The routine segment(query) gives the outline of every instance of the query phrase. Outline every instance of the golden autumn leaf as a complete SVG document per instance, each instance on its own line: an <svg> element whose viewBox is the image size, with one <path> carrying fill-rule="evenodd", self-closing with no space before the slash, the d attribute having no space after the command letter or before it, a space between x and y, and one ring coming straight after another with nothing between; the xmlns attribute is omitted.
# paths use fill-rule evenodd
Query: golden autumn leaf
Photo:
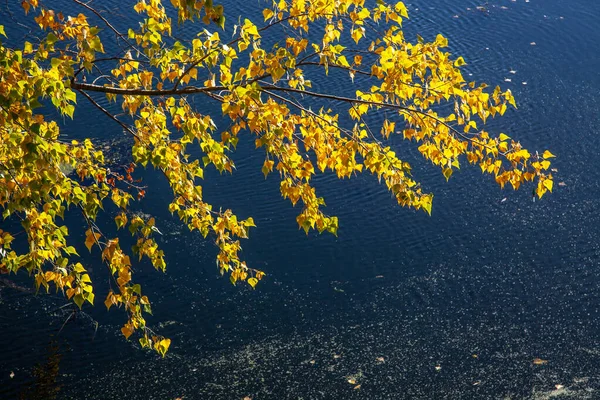
<svg viewBox="0 0 600 400"><path fill-rule="evenodd" d="M458 57L455 61L453 66L460 67L467 64L466 63L463 57Z"/></svg>
<svg viewBox="0 0 600 400"><path fill-rule="evenodd" d="M253 289L255 288L259 280L253 277L252 278L248 278L247 282Z"/></svg>
<svg viewBox="0 0 600 400"><path fill-rule="evenodd" d="M126 339L128 339L134 331L134 327L129 324L125 324L121 329L122 334L124 335Z"/></svg>
<svg viewBox="0 0 600 400"><path fill-rule="evenodd" d="M92 247L101 236L102 235L94 231L93 233L91 229L86 230L86 237L85 244L89 251L91 252Z"/></svg>
<svg viewBox="0 0 600 400"><path fill-rule="evenodd" d="M250 238L254 220L208 201L203 192L219 178L205 171L213 169L220 174L234 174L237 167L233 155L239 142L249 137L264 160L261 170L266 178L278 180L280 195L296 207L298 229L338 235L340 221L323 210L327 202L313 182L325 173L342 180L368 173L389 192L398 205L432 214L433 195L412 173L412 165L400 158L395 136L410 142L447 180L462 167L473 164L501 187L532 185L538 198L553 190L552 153L530 151L504 133L487 132L486 124L517 105L511 91L466 81L461 70L466 61L445 51L450 41L440 34L430 43L418 34L413 42L401 35L409 14L404 2L388 2L279 0L268 4L258 22L244 16L233 18L226 35L219 31L226 25L224 6L201 1L138 1L131 5L136 21L122 21L124 35L109 35L111 15L97 27L99 13L90 2L72 17L56 8L62 4L27 0L21 3L36 32L20 32L41 39L35 43L7 40L4 26L0 25L0 166L11 173L0 172L0 207L5 217L27 229L27 235L17 236L0 230L0 250L12 255L11 242L21 240L25 253L2 258L0 273L15 273L24 268L39 289L54 287L79 307L95 298L92 276L77 260L76 239L68 235L75 213L86 225L84 244L90 253L95 246L115 285L104 300L105 307L123 309L126 320L121 331L126 338L137 332L141 346L165 355L172 342L147 328L145 316L152 312L149 298L136 281L134 264L146 260L158 271L166 271L166 251L155 238L163 234L152 217L134 212L132 205L151 194L155 176L143 182L138 167L149 168L168 185L169 210L185 226L216 245L216 268L234 284L244 280L254 289L266 274L242 261L242 242ZM132 142L125 162L116 167L111 160L115 151L92 132L81 132L82 139L72 140L61 127L64 118L79 119L88 109L98 113L98 125L127 134ZM349 96L322 85L313 85L312 78L334 69L342 71ZM193 24L198 34L188 42L174 37L175 22ZM104 107L96 95L103 95L116 107ZM106 217L115 220L110 229L98 221ZM122 246L123 240L132 240L133 248ZM325 101L327 109L313 106ZM57 112L38 112L40 107ZM101 54L111 48L110 58ZM261 40L267 34L275 40Z"/></svg>
<svg viewBox="0 0 600 400"><path fill-rule="evenodd" d="M264 9L263 12L263 16L265 21L266 21L270 19L274 16L274 11L270 9Z"/></svg>

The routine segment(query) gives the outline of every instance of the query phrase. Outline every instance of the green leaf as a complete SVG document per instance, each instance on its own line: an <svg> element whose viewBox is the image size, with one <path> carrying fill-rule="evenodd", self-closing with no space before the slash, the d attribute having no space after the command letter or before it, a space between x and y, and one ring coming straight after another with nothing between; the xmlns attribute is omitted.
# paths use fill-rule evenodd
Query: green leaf
<svg viewBox="0 0 600 400"><path fill-rule="evenodd" d="M84 299L82 295L80 294L78 294L74 296L73 300L76 305L81 309L84 302Z"/></svg>
<svg viewBox="0 0 600 400"><path fill-rule="evenodd" d="M141 337L139 340L140 344L142 347L143 348L147 348L151 347L151 343L149 341L146 337Z"/></svg>
<svg viewBox="0 0 600 400"><path fill-rule="evenodd" d="M139 294L137 295L141 295L141 286L140 284L136 284L132 286L132 290L133 292Z"/></svg>
<svg viewBox="0 0 600 400"><path fill-rule="evenodd" d="M76 251L75 247L71 246L67 246L69 247L64 248L65 253L69 254L70 255L78 255L77 251Z"/></svg>
<svg viewBox="0 0 600 400"><path fill-rule="evenodd" d="M74 271L77 273L81 273L86 271L84 267L83 267L81 263L76 263L73 268L73 272Z"/></svg>
<svg viewBox="0 0 600 400"><path fill-rule="evenodd" d="M50 45L51 45L55 43L59 40L57 36L52 33L50 33L47 35L46 42Z"/></svg>

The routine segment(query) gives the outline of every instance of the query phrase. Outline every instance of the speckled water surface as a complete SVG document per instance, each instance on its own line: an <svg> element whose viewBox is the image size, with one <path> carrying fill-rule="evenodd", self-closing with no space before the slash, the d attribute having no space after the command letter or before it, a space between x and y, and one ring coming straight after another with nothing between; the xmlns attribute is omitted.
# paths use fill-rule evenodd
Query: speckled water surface
<svg viewBox="0 0 600 400"><path fill-rule="evenodd" d="M156 216L169 266L166 276L142 265L135 273L153 302L154 316L148 320L154 329L174 340L166 359L140 350L135 341L125 342L119 331L124 315L99 306L74 315L62 296L32 294L25 276L13 285L0 281L0 398L45 399L57 392L57 399L254 399L600 399L600 149L600 3L594 0L491 0L485 3L467 0L419 0L406 3L412 18L405 23L406 37L433 39L438 32L450 38L450 52L465 56L469 78L512 89L520 108L489 124L489 129L519 138L528 148L549 149L556 155L556 193L533 203L531 189L502 191L475 168L464 168L447 183L439 171L422 162L413 144L392 140L400 155L413 163L415 178L436 194L432 216L398 207L376 180L366 176L340 182L328 175L314 181L328 203L328 212L340 217L339 238L305 234L297 229L294 209L279 196L276 176L265 180L261 172L262 155L253 151L252 138L242 139L234 158L238 168L232 176L207 173L204 193L211 203L233 208L241 216L253 216L258 226L244 245L244 258L269 274L256 290L232 286L215 270L215 247L195 234L189 234L167 211L168 193L163 182L146 173L154 183L139 211ZM74 137L91 133L124 158L127 144L120 130L91 110L77 110L75 121L66 123L63 131ZM226 1L229 15L258 16L265 3ZM95 4L111 12L117 24L125 25L131 17L123 2L107 0ZM334 92L349 90L345 79L327 79L316 82ZM106 275L102 266L89 261L100 290ZM10 38L11 24L5 4L0 5L0 16ZM81 237L84 226L72 230L74 238ZM67 10L76 6L61 0ZM537 358L548 362L538 365L532 361Z"/></svg>

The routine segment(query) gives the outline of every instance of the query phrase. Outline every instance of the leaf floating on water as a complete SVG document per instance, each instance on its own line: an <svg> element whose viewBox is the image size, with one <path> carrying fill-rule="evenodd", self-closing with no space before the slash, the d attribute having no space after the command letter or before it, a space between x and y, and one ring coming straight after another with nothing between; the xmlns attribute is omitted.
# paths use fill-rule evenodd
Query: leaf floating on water
<svg viewBox="0 0 600 400"><path fill-rule="evenodd" d="M535 46L536 44L536 42L531 42L530 45Z"/></svg>
<svg viewBox="0 0 600 400"><path fill-rule="evenodd" d="M558 384L556 385L555 386L556 390L560 390L564 388L564 385Z"/></svg>
<svg viewBox="0 0 600 400"><path fill-rule="evenodd" d="M384 357L378 357L377 356L376 361L380 363L384 363L385 361Z"/></svg>
<svg viewBox="0 0 600 400"><path fill-rule="evenodd" d="M541 358L536 358L533 360L533 364L536 365L543 365L548 364L548 360L540 359Z"/></svg>
<svg viewBox="0 0 600 400"><path fill-rule="evenodd" d="M442 367L441 368L441 364L440 366L439 364L435 366L435 370L438 371L440 371Z"/></svg>
<svg viewBox="0 0 600 400"><path fill-rule="evenodd" d="M353 385L356 384L356 380L354 378L350 378L346 381L348 381L348 383Z"/></svg>
<svg viewBox="0 0 600 400"><path fill-rule="evenodd" d="M361 388L361 384L356 385L353 389L356 390L360 389Z"/></svg>
<svg viewBox="0 0 600 400"><path fill-rule="evenodd" d="M9 375L11 379L13 379L15 375L13 371L11 371L10 375Z"/></svg>
<svg viewBox="0 0 600 400"><path fill-rule="evenodd" d="M341 355L337 354L334 354L333 357L334 359L338 359L341 358Z"/></svg>
<svg viewBox="0 0 600 400"><path fill-rule="evenodd" d="M559 181L558 186L564 187L565 186L567 186L565 182L560 182Z"/></svg>

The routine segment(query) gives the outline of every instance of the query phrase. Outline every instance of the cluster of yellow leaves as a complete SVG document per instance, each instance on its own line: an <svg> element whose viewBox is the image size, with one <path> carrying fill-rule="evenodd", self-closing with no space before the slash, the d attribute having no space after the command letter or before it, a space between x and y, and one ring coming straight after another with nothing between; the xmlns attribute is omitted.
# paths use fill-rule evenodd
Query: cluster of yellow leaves
<svg viewBox="0 0 600 400"><path fill-rule="evenodd" d="M281 195L301 208L296 220L301 229L338 234L338 219L323 212L325 202L312 185L314 175L329 172L343 180L368 171L384 184L400 205L431 213L433 197L412 176L411 167L383 142L396 133L418 144L419 151L449 179L464 159L492 175L502 188L508 183L516 190L525 182L534 182L539 198L553 189L549 152L532 153L505 134L494 136L479 126L517 106L511 92L466 81L461 73L466 61L445 51L449 41L440 34L430 43L419 36L416 43L406 40L401 24L409 17L404 3L366 5L364 0L275 0L263 11L264 25L240 17L228 42L214 29L225 26L223 7L204 0L171 0L172 9L160 0L139 0L133 7L141 21L123 34L102 17L103 30L89 24L94 15L68 16L40 5L37 0L24 0L26 14L36 10L35 20L46 36L34 44L25 41L23 49L12 49L0 44L0 204L4 217L20 218L31 250L21 255L10 249L15 236L0 230L1 272L16 272L23 267L34 276L37 287L53 284L79 306L94 299L91 279L81 264L71 260L78 254L67 242L68 229L56 221L73 204L88 224L84 245L92 252L97 248L114 279L115 287L106 295L105 306L123 308L129 316L121 331L128 338L138 329L142 334L140 344L164 355L171 342L151 332L142 314L151 312L149 300L132 280L132 261L119 245L119 238L106 237L94 223L106 200L120 209L114 219L118 229L127 227L137 240L132 252L164 272L164 254L152 236L157 230L154 219L144 219L128 211L132 201L146 192L130 177L137 165L154 167L169 183L174 198L168 207L192 230L215 239L218 269L234 283L244 281L254 288L265 273L248 267L240 258L241 240L248 238L253 218L240 219L230 210L218 210L204 200L200 182L207 167L231 174L236 167L230 156L244 132L252 133L256 148L265 151L263 174L279 173ZM48 101L65 116L73 117L78 97L89 102L133 137L132 164L123 175L108 168L102 152L90 141L65 141L56 124L33 111ZM312 89L312 70L347 74L351 85L359 75L364 78L352 97ZM218 103L231 125L219 131L211 116L201 113L188 98L195 95ZM176 11L178 23L201 23L205 25L191 41L172 38L171 10ZM128 119L109 113L88 93L103 92L110 101L119 102ZM262 45L264 33L282 24L291 33L269 48ZM121 55L97 59L104 48L100 35L123 43ZM367 122L369 115L386 111L378 136ZM188 146L198 145L201 157L192 157ZM353 125L343 126L341 113L346 111ZM90 5L80 3L85 12L94 12Z"/></svg>

